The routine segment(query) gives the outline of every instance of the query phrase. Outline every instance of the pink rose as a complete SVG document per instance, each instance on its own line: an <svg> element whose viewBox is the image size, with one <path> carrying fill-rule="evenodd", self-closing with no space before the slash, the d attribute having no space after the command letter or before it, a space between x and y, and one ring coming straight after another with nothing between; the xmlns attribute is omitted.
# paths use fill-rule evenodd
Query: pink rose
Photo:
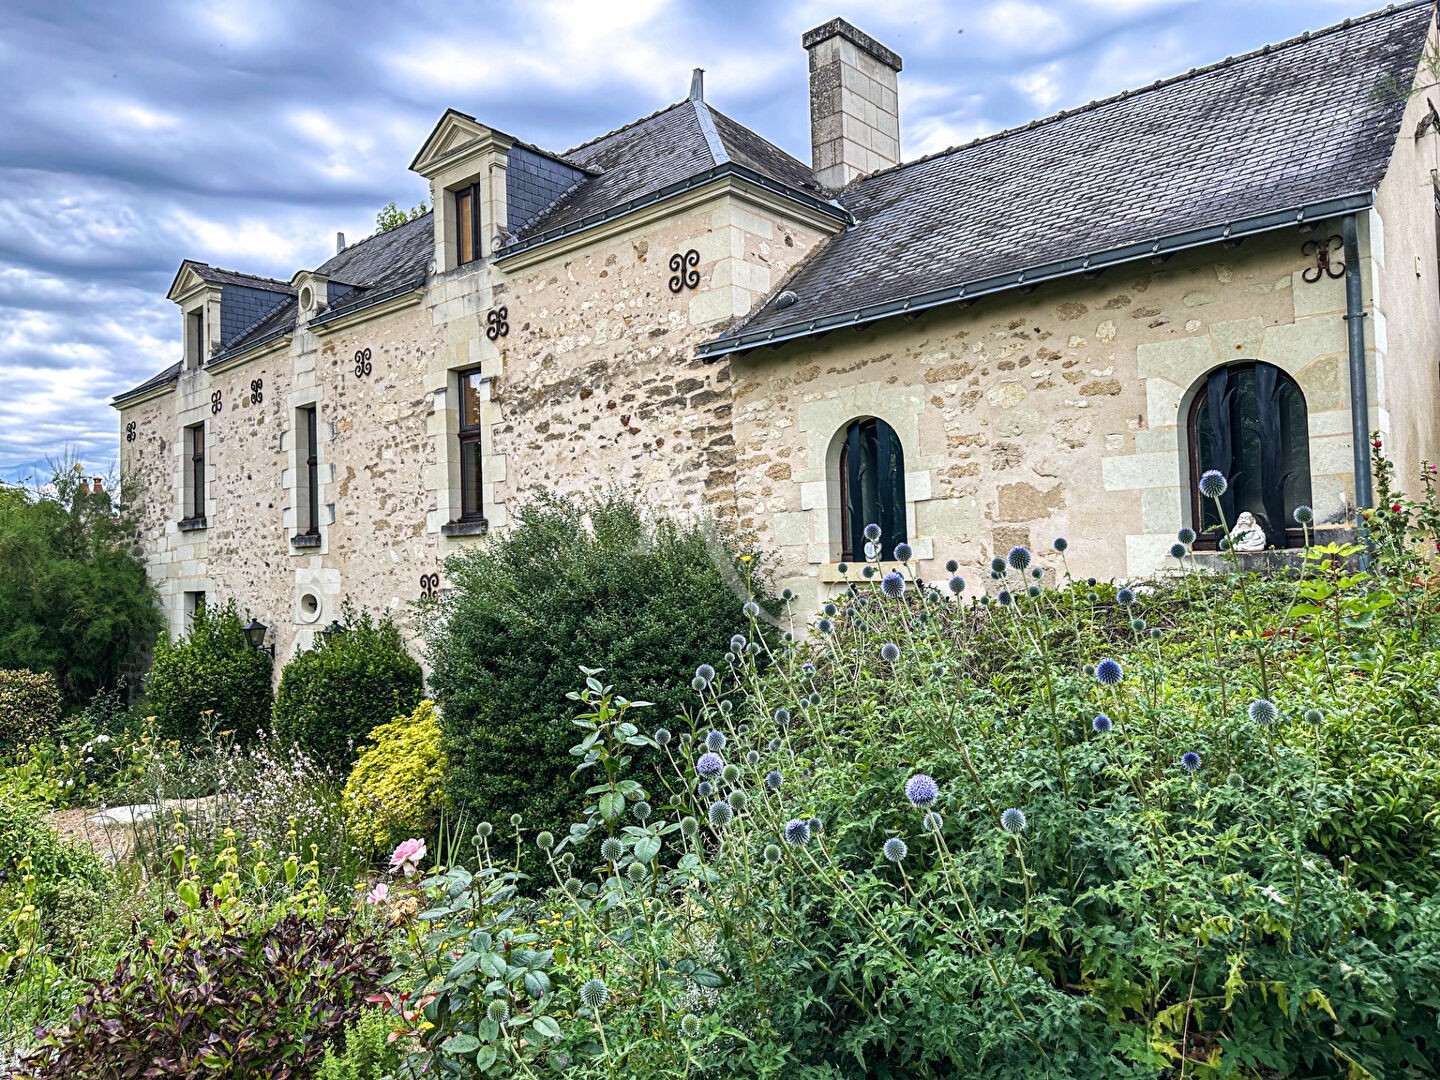
<svg viewBox="0 0 1440 1080"><path fill-rule="evenodd" d="M392 854L390 864L392 871L398 869L407 877L412 876L416 871L420 862L425 858L427 851L425 842L420 839L411 838L400 843Z"/></svg>
<svg viewBox="0 0 1440 1080"><path fill-rule="evenodd" d="M384 904L388 899L388 885L384 882L378 882L370 891L367 895L367 903L372 904Z"/></svg>

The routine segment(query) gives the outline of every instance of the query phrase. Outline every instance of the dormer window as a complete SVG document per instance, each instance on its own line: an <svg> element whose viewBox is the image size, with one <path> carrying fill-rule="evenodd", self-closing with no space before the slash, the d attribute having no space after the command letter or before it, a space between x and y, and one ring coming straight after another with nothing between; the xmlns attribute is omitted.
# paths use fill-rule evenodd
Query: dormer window
<svg viewBox="0 0 1440 1080"><path fill-rule="evenodd" d="M454 192L454 199L457 247L457 265L464 265L481 258L480 207L481 194L479 184L472 184Z"/></svg>
<svg viewBox="0 0 1440 1080"><path fill-rule="evenodd" d="M190 369L198 368L204 363L206 355L205 340L205 320L203 307L185 313L185 368Z"/></svg>

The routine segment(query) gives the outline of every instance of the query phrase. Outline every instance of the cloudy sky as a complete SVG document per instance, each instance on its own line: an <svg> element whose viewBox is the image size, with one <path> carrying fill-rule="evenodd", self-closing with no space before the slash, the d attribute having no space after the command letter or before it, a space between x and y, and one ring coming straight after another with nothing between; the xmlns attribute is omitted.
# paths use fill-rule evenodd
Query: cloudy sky
<svg viewBox="0 0 1440 1080"><path fill-rule="evenodd" d="M107 400L179 358L180 316L163 297L182 257L285 279L332 254L337 230L353 241L373 231L376 210L393 199L408 207L425 197L424 183L405 167L443 109L454 106L532 143L561 151L685 96L691 67L704 66L710 103L807 161L809 152L803 31L839 13L902 55L901 115L904 156L917 156L1366 11L1380 0L903 0L794 0L783 5L743 0L704 4L662 0L525 0L513 3L235 0L174 4L153 0L5 0L0 6L0 479L24 479L44 470L46 460L76 453L90 471L108 472L117 454L119 421Z"/></svg>

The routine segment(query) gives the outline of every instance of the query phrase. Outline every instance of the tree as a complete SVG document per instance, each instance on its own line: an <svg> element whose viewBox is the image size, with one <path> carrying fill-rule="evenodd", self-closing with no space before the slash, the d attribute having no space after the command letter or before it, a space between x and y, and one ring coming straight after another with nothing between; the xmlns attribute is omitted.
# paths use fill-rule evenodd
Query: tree
<svg viewBox="0 0 1440 1080"><path fill-rule="evenodd" d="M408 212L398 208L396 202L392 201L380 210L377 214L376 221L377 231L382 233L403 225L424 215L427 211L426 205L423 201Z"/></svg>
<svg viewBox="0 0 1440 1080"><path fill-rule="evenodd" d="M68 705L81 705L99 691L118 687L127 675L140 669L163 621L142 560L135 552L133 522L115 506L109 491L88 481L79 463L56 468L50 484L33 492L17 487L0 488L0 668L22 668L52 674Z"/></svg>
<svg viewBox="0 0 1440 1080"><path fill-rule="evenodd" d="M232 731L239 742L247 742L270 723L272 704L271 687L272 657L249 646L238 607L232 599L225 606L202 607L196 612L189 633L175 642L162 635L157 645L153 664L146 678L147 706L156 716L159 734L164 738L192 742L209 735L208 727Z"/></svg>

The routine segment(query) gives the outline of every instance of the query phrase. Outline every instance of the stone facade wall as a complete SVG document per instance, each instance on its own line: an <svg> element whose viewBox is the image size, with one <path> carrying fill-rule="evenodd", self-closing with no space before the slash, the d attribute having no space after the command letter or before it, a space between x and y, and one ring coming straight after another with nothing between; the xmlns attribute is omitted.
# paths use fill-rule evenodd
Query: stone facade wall
<svg viewBox="0 0 1440 1080"><path fill-rule="evenodd" d="M835 580L839 555L839 438L849 420L876 415L894 427L904 448L908 529L923 577L941 579L946 558L958 558L972 581L991 556L1019 543L1047 548L1056 535L1070 540L1072 570L1099 577L1142 575L1161 567L1178 528L1191 522L1185 425L1189 406L1208 371L1227 362L1264 359L1294 376L1307 399L1314 503L1319 522L1342 522L1353 503L1343 281L1303 282L1302 234L1286 232L1175 256L1169 262L1113 269L1093 280L1075 279L979 300L973 304L744 355L732 361L741 521L779 548L790 587L813 596L816 581Z"/></svg>

